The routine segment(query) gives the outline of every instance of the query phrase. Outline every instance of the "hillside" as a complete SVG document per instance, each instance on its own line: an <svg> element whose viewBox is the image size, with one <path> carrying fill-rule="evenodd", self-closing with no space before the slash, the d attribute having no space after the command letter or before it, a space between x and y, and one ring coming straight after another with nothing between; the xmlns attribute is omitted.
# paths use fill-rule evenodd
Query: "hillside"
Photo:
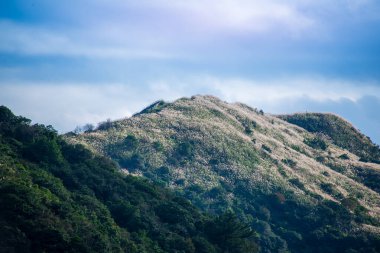
<svg viewBox="0 0 380 253"><path fill-rule="evenodd" d="M331 138L332 142L338 146L351 152L359 156L362 161L372 162L380 164L380 150L379 146L374 144L370 139L361 133L353 126L348 122L338 116L332 114L314 113L296 113L298 114L286 115L280 115L279 118L301 127L312 133L321 133Z"/></svg>
<svg viewBox="0 0 380 253"><path fill-rule="evenodd" d="M186 200L159 186L141 178L126 175L119 171L115 163L108 159L94 154L80 145L71 145L65 142L51 126L31 125L28 119L13 115L11 111L4 106L0 107L0 252L95 252L182 253L209 252L213 253L232 252L257 252L257 246L253 240L255 235L248 226L240 222L231 211L218 216L205 215Z"/></svg>
<svg viewBox="0 0 380 253"><path fill-rule="evenodd" d="M315 133L239 103L229 104L211 96L195 96L190 98L183 98L171 103L160 101L148 107L132 117L99 125L98 129L78 135L69 133L65 138L71 143L84 145L96 153L106 155L118 163L122 171L146 178L173 189L196 205L204 210L220 214L230 207L246 222L259 233L259 240L262 252L380 252L380 208L379 181L373 180L371 175L378 175L380 168L379 164L365 162L354 152L341 148L336 140L319 133Z"/></svg>

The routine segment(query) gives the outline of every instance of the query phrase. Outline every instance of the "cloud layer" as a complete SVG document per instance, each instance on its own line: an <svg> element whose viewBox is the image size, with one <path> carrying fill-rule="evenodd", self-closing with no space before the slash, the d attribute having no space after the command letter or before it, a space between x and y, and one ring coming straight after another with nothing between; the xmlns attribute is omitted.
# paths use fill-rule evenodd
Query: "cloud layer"
<svg viewBox="0 0 380 253"><path fill-rule="evenodd" d="M156 100L161 99L172 101L181 97L197 94L213 94L229 102L244 102L251 106L261 108L270 113L287 113L311 111L331 112L339 114L351 121L366 134L371 136L376 142L380 144L380 120L377 114L377 110L380 106L380 87L369 83L361 86L345 81L301 78L292 80L262 81L234 79L220 79L208 76L202 76L183 80L159 81L153 81L141 87L123 84L103 84L93 85L84 83L38 84L33 83L23 84L3 84L0 96L0 102L8 106L16 112L32 118L38 122L55 126L61 132L69 131L78 126L88 123L96 124L109 118L116 119L127 117L141 110Z"/></svg>
<svg viewBox="0 0 380 253"><path fill-rule="evenodd" d="M172 1L168 0L140 1L81 1L76 4L61 2L36 1L32 6L19 3L9 7L11 13L11 8L24 15L15 16L5 13L3 19L0 12L0 52L34 55L58 55L97 58L146 58L191 57L217 42L217 47L227 46L240 48L243 44L264 41L279 42L287 44L296 41L319 41L326 42L339 39L338 34L350 27L378 24L380 17L380 4L370 0L309 1L251 0L212 0ZM3 3L1 7L7 11L7 4ZM44 13L40 17L33 13Z"/></svg>

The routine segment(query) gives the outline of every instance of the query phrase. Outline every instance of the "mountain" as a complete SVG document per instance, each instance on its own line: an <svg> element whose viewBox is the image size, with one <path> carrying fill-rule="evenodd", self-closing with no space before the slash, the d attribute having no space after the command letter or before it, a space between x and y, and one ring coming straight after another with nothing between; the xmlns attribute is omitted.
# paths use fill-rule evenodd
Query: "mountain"
<svg viewBox="0 0 380 253"><path fill-rule="evenodd" d="M158 101L134 116L112 122L108 121L100 124L97 129L80 134L69 133L64 138L70 143L83 145L97 154L108 156L119 164L121 171L148 179L161 185L169 187L204 211L220 214L230 209L259 233L260 252L380 252L380 225L379 164L366 161L376 161L379 148L345 121L337 117L323 114L317 117L323 124L315 124L310 120L294 122L291 116L274 116L240 103L229 104L211 96L194 96L169 103ZM340 133L341 127L335 127L339 122L348 130ZM363 145L371 151L360 149Z"/></svg>
<svg viewBox="0 0 380 253"><path fill-rule="evenodd" d="M241 223L231 211L215 216L203 213L192 205L187 200L176 195L171 191L142 178L126 175L110 159L97 155L80 145L72 145L63 140L51 126L31 125L31 121L20 116L16 116L6 107L0 105L0 252L93 252L184 253L207 252L215 253L230 252L257 252L253 231L247 224Z"/></svg>

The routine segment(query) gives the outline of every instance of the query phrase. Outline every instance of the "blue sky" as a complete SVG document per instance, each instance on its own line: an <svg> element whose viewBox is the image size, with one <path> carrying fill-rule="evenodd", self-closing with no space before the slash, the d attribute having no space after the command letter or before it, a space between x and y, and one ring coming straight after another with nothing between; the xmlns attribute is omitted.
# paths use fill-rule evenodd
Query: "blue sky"
<svg viewBox="0 0 380 253"><path fill-rule="evenodd" d="M334 1L288 0L190 0L186 1L162 0L107 0L59 1L40 0L22 1L0 1L0 103L40 123L51 124L61 132L72 130L75 126L98 122L108 118L115 119L126 117L140 110L157 99L173 100L180 97L198 94L211 94L230 102L240 101L272 113L286 113L311 111L334 112L346 118L377 143L380 143L380 8L380 2L375 0L338 0Z"/></svg>

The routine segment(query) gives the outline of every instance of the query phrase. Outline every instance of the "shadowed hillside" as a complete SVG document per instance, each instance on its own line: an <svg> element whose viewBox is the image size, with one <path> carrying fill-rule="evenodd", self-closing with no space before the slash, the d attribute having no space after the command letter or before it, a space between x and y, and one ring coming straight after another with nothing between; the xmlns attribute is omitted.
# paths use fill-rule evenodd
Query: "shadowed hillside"
<svg viewBox="0 0 380 253"><path fill-rule="evenodd" d="M380 250L379 230L380 206L379 183L370 175L378 175L380 168L378 164L364 162L355 152L341 148L339 142L320 131L312 132L240 103L230 104L210 96L195 96L190 98L183 98L171 103L157 102L131 118L100 124L97 130L78 135L74 134L65 135L68 141L75 144L82 144L97 153L106 155L116 161L124 172L147 178L160 184L170 187L202 209L216 213L221 213L230 208L254 228L258 231L262 252L375 252ZM369 159L377 159L369 155Z"/></svg>
<svg viewBox="0 0 380 253"><path fill-rule="evenodd" d="M159 186L140 178L125 175L117 169L116 164L107 158L95 155L80 145L71 145L65 142L51 126L31 125L28 119L16 116L6 107L0 106L0 252L120 252L157 253L234 252L238 253L257 252L257 246L254 242L254 233L247 225L240 222L232 212L227 212L217 217L203 214L186 200Z"/></svg>

